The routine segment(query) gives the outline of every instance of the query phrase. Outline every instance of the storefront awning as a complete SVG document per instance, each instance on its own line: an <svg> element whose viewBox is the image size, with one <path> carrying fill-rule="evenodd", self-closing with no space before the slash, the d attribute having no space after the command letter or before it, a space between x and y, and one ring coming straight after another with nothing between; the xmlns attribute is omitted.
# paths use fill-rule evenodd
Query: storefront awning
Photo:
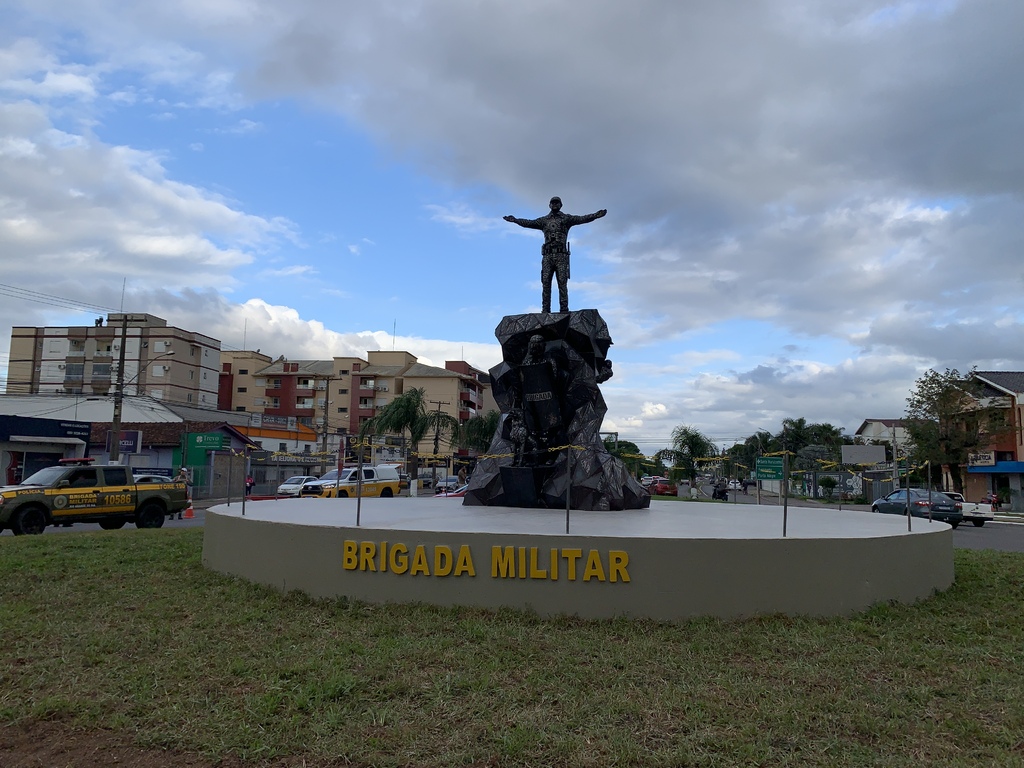
<svg viewBox="0 0 1024 768"><path fill-rule="evenodd" d="M26 436L11 435L9 439L12 442L20 442L40 444L80 445L85 445L84 441L78 438L60 437Z"/></svg>
<svg viewBox="0 0 1024 768"><path fill-rule="evenodd" d="M968 472L972 474L1024 474L1024 462L1018 461L1001 461L989 466L973 466L968 468Z"/></svg>

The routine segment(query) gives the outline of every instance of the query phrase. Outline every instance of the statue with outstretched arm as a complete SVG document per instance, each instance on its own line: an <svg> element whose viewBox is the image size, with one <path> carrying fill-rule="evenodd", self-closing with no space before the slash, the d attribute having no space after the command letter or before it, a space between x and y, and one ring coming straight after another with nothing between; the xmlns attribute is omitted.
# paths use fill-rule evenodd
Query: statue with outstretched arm
<svg viewBox="0 0 1024 768"><path fill-rule="evenodd" d="M544 231L545 238L542 247L542 312L551 313L551 288L552 276L556 277L559 291L560 313L568 313L568 282L570 275L570 255L568 239L568 232L572 226L588 223L606 215L607 210L603 209L587 215L572 215L561 212L562 203L559 197L552 197L549 204L550 213L536 219L522 219L509 215L503 219L523 227Z"/></svg>

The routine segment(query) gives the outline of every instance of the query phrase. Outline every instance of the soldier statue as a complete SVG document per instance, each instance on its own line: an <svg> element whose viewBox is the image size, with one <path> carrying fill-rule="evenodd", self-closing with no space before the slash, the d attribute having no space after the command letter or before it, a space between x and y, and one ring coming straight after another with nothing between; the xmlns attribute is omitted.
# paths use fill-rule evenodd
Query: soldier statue
<svg viewBox="0 0 1024 768"><path fill-rule="evenodd" d="M568 282L570 275L570 253L568 239L569 229L574 225L588 223L606 215L607 210L603 209L591 214L583 215L574 215L563 213L561 200L557 196L551 198L549 205L552 212L536 219L522 219L509 215L503 219L526 228L543 230L545 238L542 248L542 312L551 313L551 284L553 274L557 279L561 313L568 313Z"/></svg>

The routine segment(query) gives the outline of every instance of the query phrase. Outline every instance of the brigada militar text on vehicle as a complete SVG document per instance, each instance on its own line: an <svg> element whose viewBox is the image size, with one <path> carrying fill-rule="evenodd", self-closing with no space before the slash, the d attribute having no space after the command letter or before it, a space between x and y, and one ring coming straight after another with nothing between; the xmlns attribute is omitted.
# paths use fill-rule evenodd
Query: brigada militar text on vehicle
<svg viewBox="0 0 1024 768"><path fill-rule="evenodd" d="M132 521L138 528L160 528L167 514L188 508L188 496L185 484L168 478L166 483L135 483L129 467L109 465L105 466L53 466L38 471L17 485L0 487L0 531L9 527L16 535L41 533L49 524L98 523L103 529L117 529Z"/></svg>

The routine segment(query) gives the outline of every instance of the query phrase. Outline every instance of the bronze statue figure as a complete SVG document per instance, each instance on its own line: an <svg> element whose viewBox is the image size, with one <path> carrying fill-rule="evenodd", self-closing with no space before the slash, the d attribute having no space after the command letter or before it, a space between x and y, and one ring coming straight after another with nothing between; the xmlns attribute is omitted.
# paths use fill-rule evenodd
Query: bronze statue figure
<svg viewBox="0 0 1024 768"><path fill-rule="evenodd" d="M576 225L588 223L606 215L607 209L602 209L592 214L582 215L565 214L561 211L562 203L558 196L551 198L549 205L552 212L536 219L522 219L509 215L502 218L507 221L514 223L525 228L537 229L544 232L545 239L542 248L542 312L551 313L551 289L552 275L556 277L559 290L560 313L568 313L568 282L570 275L570 253L568 239L569 228Z"/></svg>

